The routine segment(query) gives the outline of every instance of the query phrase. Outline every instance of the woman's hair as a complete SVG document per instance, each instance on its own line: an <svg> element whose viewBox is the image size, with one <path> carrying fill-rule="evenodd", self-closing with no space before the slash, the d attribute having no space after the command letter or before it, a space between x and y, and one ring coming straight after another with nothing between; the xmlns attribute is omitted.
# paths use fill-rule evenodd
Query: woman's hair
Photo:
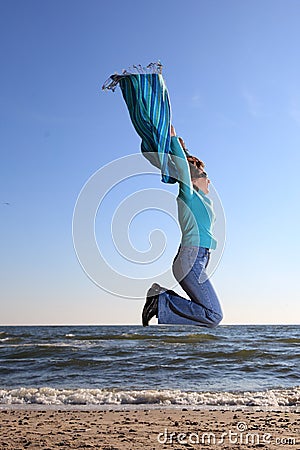
<svg viewBox="0 0 300 450"><path fill-rule="evenodd" d="M189 164L191 176L191 179L200 177L199 176L199 175L203 170L205 166L204 162L200 160L196 157L189 155L187 157L187 160Z"/></svg>

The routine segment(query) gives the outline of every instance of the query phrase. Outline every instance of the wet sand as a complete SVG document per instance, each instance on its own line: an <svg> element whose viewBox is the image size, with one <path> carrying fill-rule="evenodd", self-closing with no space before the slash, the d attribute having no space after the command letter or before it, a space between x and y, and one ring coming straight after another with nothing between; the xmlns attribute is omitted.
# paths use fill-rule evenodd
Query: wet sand
<svg viewBox="0 0 300 450"><path fill-rule="evenodd" d="M244 449L265 448L270 450L281 449L300 450L300 411L285 411L241 410L221 410L206 409L192 410L184 408L170 409L91 410L12 409L1 407L0 412L0 450L9 449L13 450L36 449L50 450L55 449L141 450L176 449Z"/></svg>

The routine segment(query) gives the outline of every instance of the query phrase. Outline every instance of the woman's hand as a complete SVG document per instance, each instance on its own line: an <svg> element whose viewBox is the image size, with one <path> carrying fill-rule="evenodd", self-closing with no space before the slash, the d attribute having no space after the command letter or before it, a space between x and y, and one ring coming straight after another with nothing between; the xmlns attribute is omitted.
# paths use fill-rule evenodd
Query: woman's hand
<svg viewBox="0 0 300 450"><path fill-rule="evenodd" d="M180 143L182 148L183 148L184 152L188 154L188 151L185 144L184 140L180 137L178 137L178 139ZM176 136L176 132L174 127L171 123L170 132L171 137Z"/></svg>

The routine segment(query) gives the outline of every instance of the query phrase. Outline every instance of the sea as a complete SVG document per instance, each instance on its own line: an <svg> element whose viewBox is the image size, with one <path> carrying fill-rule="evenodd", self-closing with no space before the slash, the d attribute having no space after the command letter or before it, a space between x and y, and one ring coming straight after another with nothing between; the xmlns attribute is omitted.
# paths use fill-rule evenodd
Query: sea
<svg viewBox="0 0 300 450"><path fill-rule="evenodd" d="M284 407L300 408L300 325L222 325L214 329L210 329L188 326L127 326L0 326L0 407L23 405L40 405L103 407L142 405L148 407L247 407L251 406L277 408Z"/></svg>

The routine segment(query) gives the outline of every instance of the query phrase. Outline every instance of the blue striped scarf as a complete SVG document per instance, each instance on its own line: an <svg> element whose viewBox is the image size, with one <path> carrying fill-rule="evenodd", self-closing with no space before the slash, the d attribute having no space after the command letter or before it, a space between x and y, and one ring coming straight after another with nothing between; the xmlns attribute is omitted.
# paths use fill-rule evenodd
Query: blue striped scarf
<svg viewBox="0 0 300 450"><path fill-rule="evenodd" d="M136 131L142 140L141 146L141 150L144 156L155 166L161 170L162 177L162 181L166 183L175 183L178 178L177 170L170 156L170 144L171 140L170 136L171 110L168 92L161 73L131 73L125 72L125 74L119 75L112 75L108 81L103 85L103 89L109 89L114 90L118 83L119 84L130 115L132 123Z"/></svg>

